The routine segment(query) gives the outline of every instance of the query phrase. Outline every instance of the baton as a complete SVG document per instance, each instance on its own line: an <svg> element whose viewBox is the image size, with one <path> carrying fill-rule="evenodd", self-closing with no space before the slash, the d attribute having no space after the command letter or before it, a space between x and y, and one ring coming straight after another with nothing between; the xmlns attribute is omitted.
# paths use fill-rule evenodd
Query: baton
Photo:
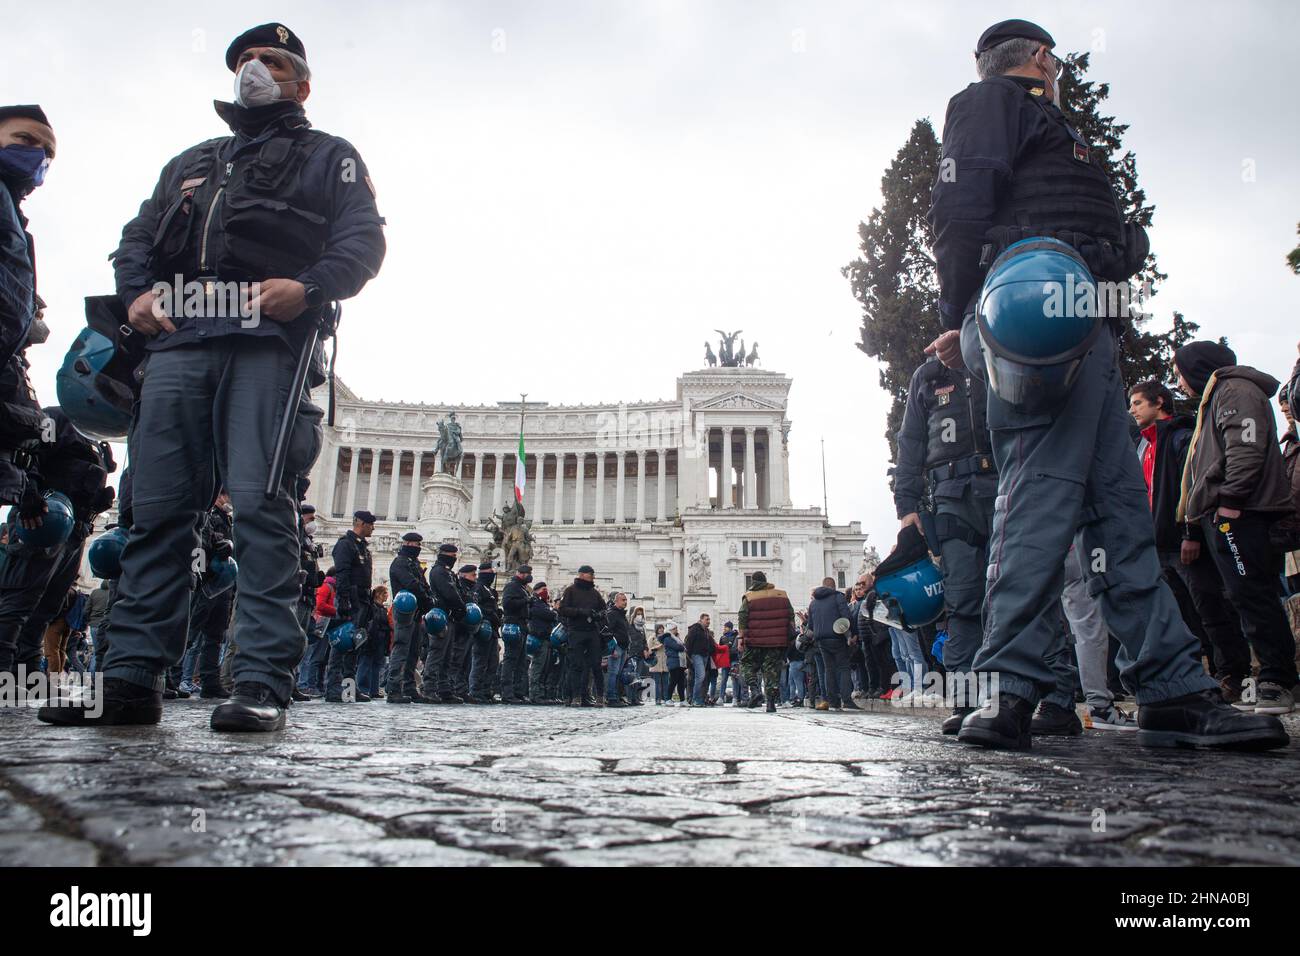
<svg viewBox="0 0 1300 956"><path fill-rule="evenodd" d="M289 445L300 406L303 389L313 353L321 332L322 324L327 324L335 328L342 307L336 302L330 304L327 310L332 312L331 319L314 322L299 354L290 391L274 445L264 496L268 501L276 497L283 473Z"/></svg>

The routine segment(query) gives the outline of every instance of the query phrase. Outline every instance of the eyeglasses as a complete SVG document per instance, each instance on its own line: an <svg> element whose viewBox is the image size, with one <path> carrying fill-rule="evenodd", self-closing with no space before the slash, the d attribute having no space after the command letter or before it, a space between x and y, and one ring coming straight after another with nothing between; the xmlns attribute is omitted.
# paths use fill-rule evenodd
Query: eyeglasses
<svg viewBox="0 0 1300 956"><path fill-rule="evenodd" d="M1045 54L1054 62L1055 66L1054 78L1059 80L1064 73L1065 65L1064 61L1049 50L1044 49Z"/></svg>

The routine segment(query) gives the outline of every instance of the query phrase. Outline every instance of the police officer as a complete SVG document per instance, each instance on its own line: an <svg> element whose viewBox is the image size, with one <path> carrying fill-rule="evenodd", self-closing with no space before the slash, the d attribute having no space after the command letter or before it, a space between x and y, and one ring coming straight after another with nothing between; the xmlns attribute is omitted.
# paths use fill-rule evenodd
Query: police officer
<svg viewBox="0 0 1300 956"><path fill-rule="evenodd" d="M455 622L453 656L460 661L460 666L452 672L452 694L464 702L470 698L470 677L473 660L473 650L475 639L479 632L479 624L470 625L465 619ZM477 566L471 563L460 566L456 580L461 596L466 605L475 602L477 594Z"/></svg>
<svg viewBox="0 0 1300 956"><path fill-rule="evenodd" d="M472 660L468 701L472 703L487 704L496 702L493 686L499 668L500 656L499 632L502 620L497 593L494 586L495 570L491 560L482 560L478 567L473 600L479 605L483 616L482 620L488 624L491 634L486 636L481 624L475 628L471 638Z"/></svg>
<svg viewBox="0 0 1300 956"><path fill-rule="evenodd" d="M188 569L198 516L211 499L217 474L229 490L239 519L238 550L243 579L234 633L238 647L234 698L212 711L213 730L274 730L282 727L304 635L293 610L298 596L295 483L310 470L321 443L320 411L304 394L276 495L264 498L274 443L299 355L324 316L326 303L354 296L378 271L386 248L367 170L356 150L346 141L312 129L303 108L312 88L303 41L284 24L268 23L243 32L228 48L225 62L235 76L236 102L215 105L233 135L207 140L169 161L153 194L126 227L114 258L118 293L134 331L149 337L149 354L129 446L136 480L135 523L123 561L122 596L113 618L113 645L104 669L106 701L97 719L80 707L50 708L41 718L58 723L156 723L164 669L181 651ZM323 383L322 351L317 342L308 387Z"/></svg>
<svg viewBox="0 0 1300 956"><path fill-rule="evenodd" d="M932 552L941 555L949 636L944 649L944 670L951 674L968 674L982 639L981 613L997 479L986 421L986 388L969 370L951 370L932 357L915 370L909 388L903 421L897 436L898 457L894 475L894 501L903 526L913 525L924 532ZM964 696L966 681L953 681L957 692L952 715L942 723L943 734L956 734L965 716L975 709L975 700Z"/></svg>
<svg viewBox="0 0 1300 956"><path fill-rule="evenodd" d="M419 561L423 536L413 531L403 535L402 544L389 569L389 580L395 594L406 590L417 600L417 608L409 623L403 626L395 617L394 641L389 661L388 680L385 688L387 701L393 704L433 702L419 693L416 686L416 665L419 659L424 615L435 606L434 597L424 577Z"/></svg>
<svg viewBox="0 0 1300 956"><path fill-rule="evenodd" d="M528 586L532 581L532 569L530 565L524 564L519 566L504 587L501 600L503 627L510 626L518 628L518 638L505 643L500 669L502 704L527 703L527 676L526 637L529 633L528 624L531 596Z"/></svg>
<svg viewBox="0 0 1300 956"><path fill-rule="evenodd" d="M1038 701L1058 685L1048 660L1064 638L1058 623L1065 557L1078 531L1084 553L1104 555L1105 572L1090 574L1090 590L1100 597L1106 622L1123 646L1122 673L1139 702L1139 740L1148 745L1283 747L1289 738L1276 718L1244 715L1225 703L1197 660L1196 645L1160 575L1142 475L1132 450L1113 321L1106 321L1081 357L1066 401L1045 409L1005 399L991 386L987 414L1000 481L990 541L984 640L973 669L999 675L999 697L965 718L958 736L965 743L997 748L1029 748L1031 719ZM943 334L926 348L953 369L965 366L960 328L966 322L969 342L980 340L974 305L986 269L1005 247L1024 238L1047 236L1070 245L1097 280L1124 283L1140 270L1150 248L1141 226L1125 222L1098 151L1071 127L1060 110L1061 61L1051 52L1055 41L1039 25L1012 19L987 29L976 47L977 82L951 99L946 116L941 169L933 190L929 219L934 229Z"/></svg>
<svg viewBox="0 0 1300 956"><path fill-rule="evenodd" d="M34 241L26 229L28 220L21 211L21 202L41 184L56 150L56 140L48 119L39 105L0 107L0 503L23 504L23 521L32 524L45 508L34 488L24 497L32 452L40 445L44 417L28 380L25 348L44 341L49 333L42 316L43 304L36 292Z"/></svg>
<svg viewBox="0 0 1300 956"><path fill-rule="evenodd" d="M217 593L211 593L205 575L201 576L199 585L193 593L189 626L191 640L199 640L200 697L204 699L224 699L231 696L223 690L219 672L222 645L233 613L237 583ZM217 559L230 559L233 555L233 526L229 499L223 490L212 507L204 515L200 532L200 540L208 569Z"/></svg>
<svg viewBox="0 0 1300 956"><path fill-rule="evenodd" d="M600 635L605 623L606 603L594 583L594 569L589 565L582 565L572 584L565 589L561 597L558 613L568 632L567 653L568 705L588 707L596 705L590 690L590 679L593 669L598 670L603 652Z"/></svg>
<svg viewBox="0 0 1300 956"><path fill-rule="evenodd" d="M360 510L354 513L353 526L338 539L332 552L336 583L336 616L326 631L326 638L346 622L355 625L357 636L365 634L372 612L373 563L367 540L373 533L376 517L368 511ZM329 651L325 680L325 699L329 702L368 702L371 698L355 687L357 662L355 650L344 650L333 644ZM354 693L347 695L343 693L343 679L351 680Z"/></svg>
<svg viewBox="0 0 1300 956"><path fill-rule="evenodd" d="M18 524L26 513L21 507L9 520L8 537L0 564L0 672L15 672L22 666L28 674L38 672L45 626L56 616L79 572L84 543L97 515L113 503L114 491L106 486L107 476L116 468L108 444L92 442L81 435L57 405L43 410L52 440L41 444L25 477L28 489L38 497L52 490L66 495L72 505L74 522L69 537L62 543L40 549L19 539Z"/></svg>
<svg viewBox="0 0 1300 956"><path fill-rule="evenodd" d="M528 665L527 680L528 703L535 705L551 705L556 703L556 697L547 690L556 667L557 655L550 643L550 635L559 621L558 613L551 606L550 595L545 582L536 582L529 600L527 630L529 636L537 638L541 645Z"/></svg>
<svg viewBox="0 0 1300 956"><path fill-rule="evenodd" d="M317 695L302 688L299 683L299 673L310 652L313 641L313 619L316 591L324 581L325 576L319 565L319 560L323 555L323 547L315 543L314 538L316 509L313 505L302 503L299 508L300 580L300 595L296 610L296 617L305 634L302 657L294 669L294 678L291 690L293 701L304 701L312 699Z"/></svg>
<svg viewBox="0 0 1300 956"><path fill-rule="evenodd" d="M458 624L463 621L466 613L466 598L452 569L458 556L458 549L455 544L448 542L440 545L434 562L429 571L428 580L436 607L443 611L447 619L447 626L439 633L430 637L423 670L423 696L441 703L460 704L465 699L453 692L453 685L463 665L466 644L458 635Z"/></svg>

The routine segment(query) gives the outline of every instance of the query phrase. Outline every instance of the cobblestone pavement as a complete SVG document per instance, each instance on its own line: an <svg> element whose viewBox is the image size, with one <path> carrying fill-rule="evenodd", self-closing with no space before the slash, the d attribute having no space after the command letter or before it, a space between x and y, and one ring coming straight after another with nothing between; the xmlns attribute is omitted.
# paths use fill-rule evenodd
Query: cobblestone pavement
<svg viewBox="0 0 1300 956"><path fill-rule="evenodd" d="M39 724L31 710L0 711L0 864L352 864L656 864L663 865L1132 864L1292 864L1300 851L1300 744L1262 756L1143 750L1130 734L1087 732L1083 738L1037 742L1029 755L974 751L940 736L935 715L665 708L594 709L303 704L293 707L288 730L270 736L215 735L207 729L208 702L169 702L160 727L78 731Z"/></svg>

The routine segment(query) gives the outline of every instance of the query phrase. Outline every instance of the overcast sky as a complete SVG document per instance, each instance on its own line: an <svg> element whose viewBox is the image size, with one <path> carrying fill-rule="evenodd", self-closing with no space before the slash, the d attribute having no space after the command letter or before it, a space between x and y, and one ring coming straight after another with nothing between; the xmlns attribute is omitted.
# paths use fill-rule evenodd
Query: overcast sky
<svg viewBox="0 0 1300 956"><path fill-rule="evenodd" d="M53 334L48 345L33 351L34 383L43 402L54 402L53 372L81 322L81 297L113 289L107 256L168 158L196 142L226 133L210 102L232 96L223 51L235 34L275 18L302 36L315 76L307 110L316 127L351 140L369 166L387 222L388 255L380 276L345 307L339 375L363 398L449 403L529 398L567 403L671 398L678 373L702 366L703 341L723 326L758 344L763 366L792 376L792 493L796 506L821 505L820 438L825 437L831 520L859 520L886 552L896 527L885 481L884 398L874 364L855 349L861 313L838 269L856 255L856 226L879 201L879 177L919 116L941 126L947 99L975 78L970 52L984 27L1007 16L1033 18L1055 35L1059 52L1094 50L1091 78L1111 82L1110 112L1129 124L1142 184L1157 208L1151 242L1169 279L1151 305L1163 326L1174 308L1201 323L1206 337L1227 335L1243 361L1282 377L1296 359L1298 281L1284 266L1300 217L1294 66L1300 16L1295 3L864 3L859 0L789 3L758 0L548 0L544 2L24 3L4 1L0 101L42 103L59 137L59 155L44 185L27 202Z"/></svg>

